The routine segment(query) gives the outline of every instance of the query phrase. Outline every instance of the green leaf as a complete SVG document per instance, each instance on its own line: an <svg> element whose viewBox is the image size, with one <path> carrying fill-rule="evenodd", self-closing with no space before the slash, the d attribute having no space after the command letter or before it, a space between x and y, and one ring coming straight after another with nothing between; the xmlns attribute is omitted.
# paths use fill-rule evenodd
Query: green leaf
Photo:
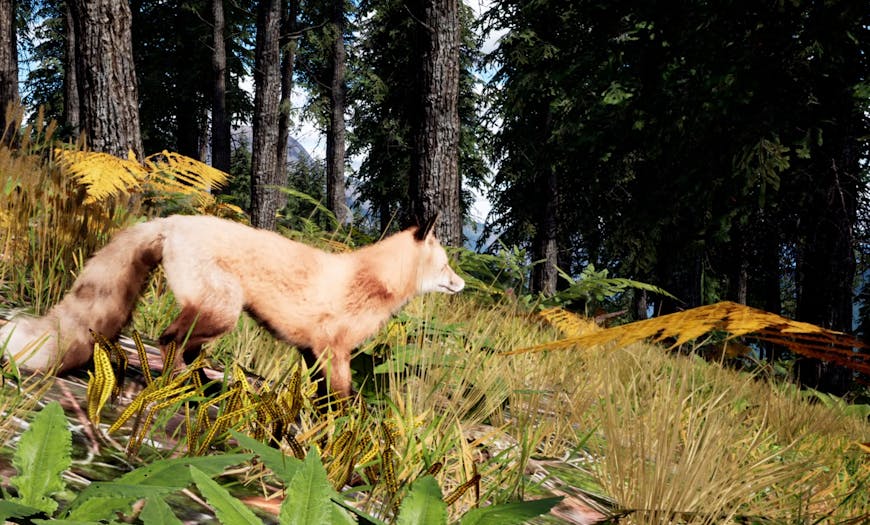
<svg viewBox="0 0 870 525"><path fill-rule="evenodd" d="M13 517L19 518L36 515L42 512L38 509L10 501L4 500L0 500L0 521L4 522Z"/></svg>
<svg viewBox="0 0 870 525"><path fill-rule="evenodd" d="M95 482L86 487L73 502L70 509L65 518L72 520L84 520L97 521L113 518L116 512L126 513L130 511L133 503L140 499L148 497L160 497L177 489L166 487L155 487L143 485L133 485L116 482Z"/></svg>
<svg viewBox="0 0 870 525"><path fill-rule="evenodd" d="M195 466L189 466L190 473L193 480L202 495L214 509L216 516L221 523L234 524L241 524L262 525L262 521L248 508L240 501Z"/></svg>
<svg viewBox="0 0 870 525"><path fill-rule="evenodd" d="M96 482L85 488L72 503L70 507L69 518L100 520L109 518L114 510L87 502L94 498L122 498L126 500L127 506L116 510L126 511L130 504L138 499L160 497L170 492L188 487L193 482L189 468L196 467L208 476L213 476L221 473L228 467L242 463L252 458L251 454L222 454L214 456L189 458L189 457L160 460L130 472L111 482ZM101 509L107 512L98 513Z"/></svg>
<svg viewBox="0 0 870 525"><path fill-rule="evenodd" d="M294 457L285 454L278 450L252 438L245 434L240 433L234 430L229 430L232 435L242 447L249 449L260 458L265 465L279 478L287 485L302 465L302 461Z"/></svg>
<svg viewBox="0 0 870 525"><path fill-rule="evenodd" d="M460 521L460 525L502 525L521 524L533 518L544 514L561 501L563 497L555 497L535 500L494 505L473 509L464 514Z"/></svg>
<svg viewBox="0 0 870 525"><path fill-rule="evenodd" d="M42 525L43 523L46 525L94 525L96 524L92 521L62 520L50 519L52 520L33 520L32 522L38 525Z"/></svg>
<svg viewBox="0 0 870 525"><path fill-rule="evenodd" d="M156 497L146 499L146 503L139 516L144 525L182 525L182 522L177 518L168 504L162 498Z"/></svg>
<svg viewBox="0 0 870 525"><path fill-rule="evenodd" d="M189 468L194 467L200 470L206 475L210 477L221 473L228 467L249 461L253 456L249 454L220 454L220 455L200 457L188 457L159 460L149 465L137 469L119 478L118 482L129 484L140 484L179 489L187 487L192 481Z"/></svg>
<svg viewBox="0 0 870 525"><path fill-rule="evenodd" d="M36 414L29 428L22 435L17 449L13 457L13 465L20 474L11 479L10 483L18 489L19 497L14 501L41 510L51 515L58 507L57 502L50 498L52 494L63 490L65 486L61 475L71 465L71 433L59 402L51 402Z"/></svg>
<svg viewBox="0 0 870 525"><path fill-rule="evenodd" d="M328 523L335 525L343 525L341 524L352 525L357 523L357 522L353 515L337 504L333 504L330 508L330 519Z"/></svg>
<svg viewBox="0 0 870 525"><path fill-rule="evenodd" d="M97 491L98 495L88 497L67 514L64 518L71 521L87 521L91 522L115 518L115 513L120 512L126 514L133 508L133 503L149 495L149 491L129 485L120 487L111 483L99 483L100 487L111 487L105 490Z"/></svg>
<svg viewBox="0 0 870 525"><path fill-rule="evenodd" d="M280 508L279 521L284 525L318 525L329 522L333 506L331 499L335 492L328 480L326 472L321 462L318 451L315 447L311 447L301 467L287 486L287 497Z"/></svg>
<svg viewBox="0 0 870 525"><path fill-rule="evenodd" d="M401 503L397 524L402 525L430 524L435 525L447 523L447 507L443 499L442 492L435 478L430 475L426 475L413 483L410 490Z"/></svg>
<svg viewBox="0 0 870 525"><path fill-rule="evenodd" d="M349 514L349 518L356 521L362 520L363 523L374 525L385 525L387 523L361 510L346 502L339 499L333 499L333 503L339 506Z"/></svg>

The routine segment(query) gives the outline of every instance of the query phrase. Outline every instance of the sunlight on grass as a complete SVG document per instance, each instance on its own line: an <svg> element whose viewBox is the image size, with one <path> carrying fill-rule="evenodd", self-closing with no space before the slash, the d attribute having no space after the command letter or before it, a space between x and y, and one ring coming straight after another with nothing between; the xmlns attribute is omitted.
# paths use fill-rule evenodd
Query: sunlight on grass
<svg viewBox="0 0 870 525"><path fill-rule="evenodd" d="M318 446L331 483L367 512L385 519L391 517L413 481L433 471L454 519L480 502L499 503L548 494L556 481L602 497L624 523L723 523L745 521L764 523L836 523L859 516L870 507L870 463L858 444L870 441L870 426L862 407L797 389L772 378L733 371L692 356L641 343L617 350L609 345L506 355L508 351L554 342L564 336L553 325L578 333L597 330L593 324L570 314L549 313L545 320L529 304L480 282L481 294L427 295L411 301L354 355L354 385L361 397L332 411L317 411L312 381L318 378L295 349L276 340L246 315L233 331L205 348L213 365L229 369L228 379L235 379L234 364L259 377L256 395L278 393L297 377L302 406L283 451L300 457L300 447ZM67 290L85 255L94 251L119 227L139 219L138 203L121 194L116 202L93 207L44 147L52 129L38 123L21 146L16 151L0 144L0 187L8 190L0 210L0 281L4 307L27 306L42 312ZM159 270L150 280L137 307L132 327L154 341L179 310ZM51 381L33 377L22 381L20 394L11 380L0 389L1 437L6 444L18 430L18 420L41 396ZM283 232L295 239L336 251L349 249L351 234L332 234L312 228L310 232ZM165 435L177 405L156 419L150 438ZM248 480L268 488L269 480L260 467L250 467ZM226 446L221 438L203 448ZM473 265L473 254L460 258Z"/></svg>
<svg viewBox="0 0 870 525"><path fill-rule="evenodd" d="M738 518L810 523L823 516L850 518L870 503L862 490L870 479L870 470L852 443L870 438L868 422L811 400L795 388L707 363L697 357L669 353L659 346L640 344L618 350L596 348L502 356L503 351L556 339L559 335L536 315L508 303L482 305L472 296L449 297L433 295L416 299L358 352L356 383L367 395L369 410L362 416L352 413L321 419L306 413L300 421L300 435L326 439L348 425L357 425L356 441L383 442L385 426L390 428L399 492L435 462L443 464L436 478L446 495L480 473L481 500L499 502L541 491L528 469L531 460L562 460L580 455L592 458L582 470L590 476L584 487L612 498L625 523L727 523ZM297 352L267 335L249 319L241 320L236 330L214 345L218 360L236 354L238 363L279 385L292 365L303 366ZM376 515L389 516L392 495L384 483L375 484L360 506ZM455 518L475 504L474 491L467 491L449 510ZM326 451L325 464L338 464Z"/></svg>

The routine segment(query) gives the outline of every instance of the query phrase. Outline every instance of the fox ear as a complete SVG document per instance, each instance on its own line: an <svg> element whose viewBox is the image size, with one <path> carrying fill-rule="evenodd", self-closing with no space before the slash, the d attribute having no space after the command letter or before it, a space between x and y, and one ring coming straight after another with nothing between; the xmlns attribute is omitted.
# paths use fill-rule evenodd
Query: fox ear
<svg viewBox="0 0 870 525"><path fill-rule="evenodd" d="M425 221L418 221L418 227L414 235L416 240L421 241L425 240L433 231L439 217L439 213L437 212L431 217Z"/></svg>

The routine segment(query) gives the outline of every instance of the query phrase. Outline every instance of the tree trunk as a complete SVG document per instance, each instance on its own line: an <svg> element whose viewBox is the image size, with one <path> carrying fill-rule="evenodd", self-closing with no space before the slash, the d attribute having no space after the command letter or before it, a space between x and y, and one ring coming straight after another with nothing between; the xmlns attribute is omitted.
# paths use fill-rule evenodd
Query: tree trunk
<svg viewBox="0 0 870 525"><path fill-rule="evenodd" d="M278 169L277 155L278 149L278 119L280 99L280 38L281 4L280 0L260 0L258 6L254 73L255 91L252 154L251 193L251 218L253 226L274 230L277 224L276 217L282 203L281 192L273 186L282 186L287 183L280 178L283 171Z"/></svg>
<svg viewBox="0 0 870 525"><path fill-rule="evenodd" d="M8 123L6 117L8 105L18 106L19 101L16 29L15 25L16 15L16 0L0 0L0 138L5 137L7 129L16 119L12 118Z"/></svg>
<svg viewBox="0 0 870 525"><path fill-rule="evenodd" d="M796 315L798 319L838 331L852 332L853 326L853 289L856 270L854 229L858 221L857 210L860 196L864 190L861 137L866 135L865 114L854 98L853 87L864 80L862 65L866 57L859 43L845 36L851 31L854 18L819 2L813 2L810 9L805 38L808 44L836 51L822 54L819 60L811 62L812 80L805 86L812 94L817 103L809 108L812 121L820 123L819 137L824 137L811 150L811 160L803 186L798 253ZM804 383L820 390L841 395L851 387L853 379L851 371L831 363L814 362L804 368L816 383Z"/></svg>
<svg viewBox="0 0 870 525"><path fill-rule="evenodd" d="M76 41L73 16L70 9L69 2L65 2L64 12L64 29L66 39L64 61L64 81L63 85L64 93L64 123L71 133L77 136L81 126L80 113L80 105L76 67Z"/></svg>
<svg viewBox="0 0 870 525"><path fill-rule="evenodd" d="M281 89L280 110L278 120L278 144L277 161L282 180L287 180L290 116L292 105L291 101L296 51L298 42L298 35L296 35L297 17L299 6L299 0L291 0L281 5L284 12L282 17L281 44Z"/></svg>
<svg viewBox="0 0 870 525"><path fill-rule="evenodd" d="M557 266L558 262L557 233L557 200L558 196L557 175L554 168L544 170L539 184L544 193L542 201L546 204L542 207L535 237L533 243L533 259L538 263L533 267L532 280L532 291L541 293L547 296L553 296L557 290L558 275Z"/></svg>
<svg viewBox="0 0 870 525"><path fill-rule="evenodd" d="M330 117L326 140L326 152L327 206L335 215L340 225L346 224L348 216L345 198L345 139L346 133L344 116L345 112L345 96L346 52L344 42L345 21L344 0L332 0L332 48L330 68Z"/></svg>
<svg viewBox="0 0 870 525"><path fill-rule="evenodd" d="M460 125L458 110L459 50L460 32L457 0L416 0L414 16L419 20L420 55L420 69L418 89L419 111L414 125L410 180L412 216L424 219L440 212L440 220L435 233L445 244L460 245L462 238L462 218L460 196L461 182L458 171L458 146Z"/></svg>
<svg viewBox="0 0 870 525"><path fill-rule="evenodd" d="M819 166L818 189L811 195L809 212L803 216L804 233L798 267L797 319L834 330L852 332L852 312L853 286L856 268L854 249L853 226L856 220L857 194L857 157L852 159L843 158L829 159L830 165L826 168ZM844 395L850 389L852 373L846 368L813 359L803 360L797 368L799 380L806 386L837 395ZM836 141L832 133L826 135L826 140Z"/></svg>
<svg viewBox="0 0 870 525"><path fill-rule="evenodd" d="M73 0L69 3L74 22L77 47L76 60L76 71L81 112L82 131L86 133L92 150L124 157L131 151L141 160L143 151L139 122L138 99L138 88L133 59L131 35L131 12L128 2L104 0Z"/></svg>
<svg viewBox="0 0 870 525"><path fill-rule="evenodd" d="M223 6L223 0L212 0L212 23L213 48L212 61L213 81L211 127L211 159L213 167L226 173L230 172L231 145L230 136L230 125L226 109L226 86L227 70L225 29L226 25Z"/></svg>
<svg viewBox="0 0 870 525"><path fill-rule="evenodd" d="M176 133L175 147L177 152L185 156L198 160L203 160L201 155L204 143L206 110L199 100L207 84L198 80L192 80L189 72L183 67L191 62L177 52L168 66L176 70L171 74L176 78L174 95L176 99L175 111ZM170 23L174 25L177 44L179 50L192 50L201 45L197 36L192 29L201 21L200 12L182 8L177 11Z"/></svg>

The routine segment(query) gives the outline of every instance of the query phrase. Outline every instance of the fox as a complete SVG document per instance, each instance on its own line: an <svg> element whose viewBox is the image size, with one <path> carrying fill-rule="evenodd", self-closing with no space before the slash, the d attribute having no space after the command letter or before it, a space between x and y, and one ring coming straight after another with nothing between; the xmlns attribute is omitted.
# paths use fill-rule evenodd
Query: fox
<svg viewBox="0 0 870 525"><path fill-rule="evenodd" d="M336 395L346 398L352 394L350 359L353 350L380 329L386 321L416 295L432 292L459 293L466 283L452 268L446 251L434 234L435 218L358 249L343 253L330 253L272 232L213 216L175 215L146 221L122 230L88 260L67 294L42 317L17 316L0 328L0 344L24 371L60 373L84 366L92 357L94 344L89 328L113 341L129 321L151 271L160 264L181 311L162 333L158 340L165 359L167 346L174 342L181 350L173 366L181 367L201 353L202 346L234 328L243 311L275 336L300 350L309 366L319 359L325 364L320 373Z"/></svg>

